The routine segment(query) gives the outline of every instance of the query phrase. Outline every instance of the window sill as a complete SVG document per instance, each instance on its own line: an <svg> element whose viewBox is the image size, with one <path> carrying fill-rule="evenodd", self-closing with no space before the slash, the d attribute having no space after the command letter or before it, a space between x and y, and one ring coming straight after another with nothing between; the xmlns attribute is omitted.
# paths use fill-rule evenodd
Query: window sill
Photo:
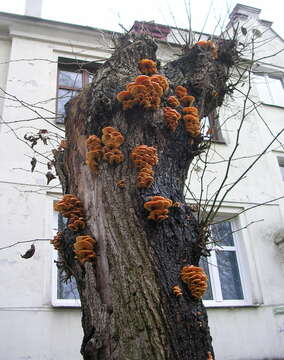
<svg viewBox="0 0 284 360"><path fill-rule="evenodd" d="M261 306L261 304L223 304L225 303L219 304L209 304L204 301L204 305L206 308L207 309L227 309L244 308L257 308Z"/></svg>
<svg viewBox="0 0 284 360"><path fill-rule="evenodd" d="M55 308L81 308L81 303L79 299L78 300L68 299L57 299L52 301L52 307Z"/></svg>

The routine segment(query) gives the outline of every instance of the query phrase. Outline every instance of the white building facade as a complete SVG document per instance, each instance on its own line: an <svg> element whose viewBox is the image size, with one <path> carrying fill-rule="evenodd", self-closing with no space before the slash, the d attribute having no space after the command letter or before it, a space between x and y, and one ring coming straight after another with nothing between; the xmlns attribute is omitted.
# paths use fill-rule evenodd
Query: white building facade
<svg viewBox="0 0 284 360"><path fill-rule="evenodd" d="M80 359L80 348L82 337L80 306L74 284L62 285L54 262L56 255L49 241L61 224L53 210L53 202L60 197L60 188L56 179L47 186L44 174L48 171L45 165L50 149L43 146L34 148L44 156L31 151L21 140L26 133L36 132L40 129L64 135L64 127L60 121L65 102L91 81L92 73L112 52L112 33L92 28L44 20L39 18L0 13L0 91L1 139L0 143L1 165L0 190L1 248L17 242L37 239L35 255L29 261L20 257L32 243L23 243L0 250L0 331L1 345L0 360L37 360ZM284 201L281 197L284 191L284 136L280 133L284 126L284 55L281 51L284 41L271 29L271 23L259 19L260 10L238 4L231 15L228 33L238 23L245 28L243 42L247 42L252 33L255 37L255 55L258 65L253 67L251 78L246 77L239 87L234 100L227 99L224 112L220 110L218 138L213 144L204 188L208 189L207 199L218 189L227 163L220 160L229 158L234 146L243 108L243 96L248 90L248 80L252 86L238 148L231 165L227 184L233 183L279 133L277 138L255 165L231 191L221 206L217 220L225 218L231 219L223 225L216 225L212 231L216 239L220 238L221 246L212 249L210 257L204 263L210 278L210 286L205 298L217 360L245 360L284 359ZM175 43L168 44L171 34L161 27L158 57L164 62L172 59L179 48ZM203 171L202 162L192 165L190 186L196 195L200 193L200 175ZM33 156L39 161L33 174L30 170ZM192 194L187 194L188 201L192 203ZM52 137L55 145L60 140Z"/></svg>

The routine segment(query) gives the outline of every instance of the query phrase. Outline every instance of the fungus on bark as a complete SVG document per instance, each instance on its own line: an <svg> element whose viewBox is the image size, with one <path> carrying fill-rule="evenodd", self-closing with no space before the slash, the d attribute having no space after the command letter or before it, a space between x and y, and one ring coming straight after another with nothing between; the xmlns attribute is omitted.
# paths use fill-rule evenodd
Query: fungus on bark
<svg viewBox="0 0 284 360"><path fill-rule="evenodd" d="M143 59L139 61L138 66L139 69L141 73L147 75L151 75L157 73L157 66L155 61L148 59Z"/></svg>
<svg viewBox="0 0 284 360"><path fill-rule="evenodd" d="M55 250L59 250L61 243L61 242L63 238L63 232L59 231L61 232L57 232L57 233L54 237L50 242L53 246Z"/></svg>
<svg viewBox="0 0 284 360"><path fill-rule="evenodd" d="M185 266L181 269L180 274L182 281L185 282L188 286L192 296L198 299L202 297L206 291L207 287L207 281L208 279L204 271L201 267L194 266L192 265L187 265L189 266Z"/></svg>
<svg viewBox="0 0 284 360"><path fill-rule="evenodd" d="M206 50L210 50L211 54L214 59L217 59L218 55L217 52L218 50L216 44L211 40L202 40L196 43L196 45L198 45L202 48Z"/></svg>
<svg viewBox="0 0 284 360"><path fill-rule="evenodd" d="M61 212L62 216L63 216L69 219L69 221L68 228L73 231L76 232L85 228L85 214L82 203L81 203L80 199L75 196L70 194L65 194L67 195L64 195L63 199L55 203L54 207L55 211Z"/></svg>
<svg viewBox="0 0 284 360"><path fill-rule="evenodd" d="M172 206L172 201L168 199L161 196L154 196L150 198L150 200L145 203L144 204L144 208L150 212L150 213L147 218L150 220L157 221L161 221L167 219L169 211L168 208Z"/></svg>
<svg viewBox="0 0 284 360"><path fill-rule="evenodd" d="M124 111L132 108L136 105L139 105L143 107L147 110L155 110L159 109L161 101L161 97L169 87L168 80L162 75L157 75L149 76L145 75L141 75L136 77L135 81L130 83L126 86L127 90L119 92L116 97L118 101L122 103ZM156 63L151 60L145 59L139 62L139 68L142 73L145 74L151 75L157 72L156 69ZM142 63L140 62L145 61Z"/></svg>
<svg viewBox="0 0 284 360"><path fill-rule="evenodd" d="M169 96L167 99L167 101L170 107L176 108L176 107L180 106L180 102L176 96Z"/></svg>
<svg viewBox="0 0 284 360"><path fill-rule="evenodd" d="M93 135L90 135L86 141L86 144L88 151L86 154L86 162L90 169L97 173L98 169L98 168L100 160L102 159L103 153L101 142L101 141L97 136Z"/></svg>
<svg viewBox="0 0 284 360"><path fill-rule="evenodd" d="M91 237L92 236L86 235L84 236L77 236L74 245L74 254L75 252L77 258L82 264L86 262L86 261L90 261L94 259L96 257L96 253L94 251L94 246L96 242L96 240Z"/></svg>
<svg viewBox="0 0 284 360"><path fill-rule="evenodd" d="M178 296L182 296L183 293L182 292L181 288L177 285L175 286L173 286L172 289L174 295L178 297Z"/></svg>
<svg viewBox="0 0 284 360"><path fill-rule="evenodd" d="M131 157L132 161L137 169L139 170L138 174L136 178L136 183L138 188L146 188L152 185L154 180L153 176L154 172L152 168L157 164L158 160L157 151L155 147L150 147L146 145L139 145L133 149L131 153Z"/></svg>
<svg viewBox="0 0 284 360"><path fill-rule="evenodd" d="M174 132L175 132L177 127L178 127L179 121L181 117L181 114L174 109L173 109L170 107L165 107L163 108L164 114L164 118L166 126L172 130Z"/></svg>

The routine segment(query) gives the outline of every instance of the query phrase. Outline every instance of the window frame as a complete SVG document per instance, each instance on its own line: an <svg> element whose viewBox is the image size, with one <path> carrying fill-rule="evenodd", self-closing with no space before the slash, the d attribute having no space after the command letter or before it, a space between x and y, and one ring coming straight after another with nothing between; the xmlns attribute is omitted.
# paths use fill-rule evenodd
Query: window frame
<svg viewBox="0 0 284 360"><path fill-rule="evenodd" d="M255 85L258 97L261 103L265 105L278 107L283 108L284 108L284 103L281 105L276 103L276 101L273 95L272 87L269 83L269 79L279 80L281 85L282 85L283 95L283 99L284 97L284 73L283 75L279 74L278 76L276 75L270 75L269 71L262 71L264 72L254 73L255 80L257 80L257 78L262 78L265 82L267 92L269 96L269 102L264 99L261 93L259 86L258 81L255 82Z"/></svg>
<svg viewBox="0 0 284 360"><path fill-rule="evenodd" d="M52 261L51 290L51 303L53 307L67 307L80 308L81 304L80 299L60 299L57 297L58 287L58 269L55 262L58 261L58 251L53 248L52 251ZM52 235L55 236L58 230L58 213L54 210L53 206L55 201L59 200L59 197L53 197L52 200L51 204L53 213L52 218Z"/></svg>
<svg viewBox="0 0 284 360"><path fill-rule="evenodd" d="M58 57L57 73L56 90L56 103L55 105L56 121L55 121L57 125L64 125L64 116L62 117L60 113L59 115L58 108L59 90L64 90L80 92L84 89L90 84L89 77L90 74L94 74L97 69L99 68L99 64L93 61L89 62L70 58L66 58ZM60 85L59 79L60 75L60 71L67 71L75 73L82 74L82 87L80 88L70 86Z"/></svg>
<svg viewBox="0 0 284 360"><path fill-rule="evenodd" d="M234 246L222 246L223 251L235 251L243 295L244 299L233 299L229 300L223 299L221 286L221 282L219 274L216 253L218 250L218 246L214 246L209 257L205 257L204 261L207 261L210 277L213 300L203 300L204 305L209 308L212 307L233 307L252 306L252 295L249 286L249 280L250 276L248 272L247 260L244 252L242 231L241 227L239 219L229 220L231 224L232 234L234 242ZM227 221L233 214L222 214L216 218L216 223L218 222Z"/></svg>

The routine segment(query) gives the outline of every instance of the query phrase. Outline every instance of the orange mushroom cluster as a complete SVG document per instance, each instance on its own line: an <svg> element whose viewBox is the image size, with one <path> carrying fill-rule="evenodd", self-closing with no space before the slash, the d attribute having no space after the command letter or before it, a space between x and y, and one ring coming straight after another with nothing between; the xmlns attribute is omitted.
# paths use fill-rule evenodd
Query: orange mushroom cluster
<svg viewBox="0 0 284 360"><path fill-rule="evenodd" d="M77 236L74 245L74 251L78 260L81 262L79 263L85 263L86 261L90 261L94 259L96 257L96 253L94 251L94 246L96 242L96 240L91 237L87 235L83 236Z"/></svg>
<svg viewBox="0 0 284 360"><path fill-rule="evenodd" d="M164 118L166 126L172 130L174 133L179 123L180 117L181 119L181 114L174 109L173 109L170 107L164 107L163 110L164 114Z"/></svg>
<svg viewBox="0 0 284 360"><path fill-rule="evenodd" d="M197 298L201 298L204 294L206 292L207 286L207 281L208 279L204 271L201 267L194 266L192 265L187 265L189 266L185 266L181 269L180 274L182 281L186 283L188 286L191 293L193 297Z"/></svg>
<svg viewBox="0 0 284 360"><path fill-rule="evenodd" d="M188 90L184 87L180 85L175 88L175 93L178 98L179 102L183 104L185 106L192 106L195 100L194 96L192 96L188 94Z"/></svg>
<svg viewBox="0 0 284 360"><path fill-rule="evenodd" d="M185 114L183 117L186 131L193 137L196 137L200 135L200 120L198 112L198 109L195 107L185 107L184 106L183 111Z"/></svg>
<svg viewBox="0 0 284 360"><path fill-rule="evenodd" d="M149 216L147 218L151 220L157 221L161 221L167 219L169 211L168 208L172 206L172 201L166 198L159 196L153 196L150 201L148 201L144 204L144 208L150 212Z"/></svg>
<svg viewBox="0 0 284 360"><path fill-rule="evenodd" d="M175 108L179 106L180 106L180 102L176 96L169 96L167 99L167 101L170 107Z"/></svg>
<svg viewBox="0 0 284 360"><path fill-rule="evenodd" d="M139 145L133 149L131 154L131 158L135 166L139 171L136 179L136 183L138 188L146 188L152 185L154 180L153 175L154 175L153 166L157 164L158 160L157 151L155 147L150 147L146 145Z"/></svg>
<svg viewBox="0 0 284 360"><path fill-rule="evenodd" d="M76 232L84 229L85 227L85 222L84 211L83 206L80 200L80 199L75 196L70 194L65 194L67 195L64 195L63 199L55 203L54 207L55 211L61 212L62 216L63 216L71 220L69 220L68 228L71 230Z"/></svg>
<svg viewBox="0 0 284 360"><path fill-rule="evenodd" d="M161 75L155 75L149 76L145 75L141 75L136 77L135 81L130 83L126 86L127 90L119 92L117 95L117 100L123 104L123 110L127 110L132 108L136 105L142 106L147 110L155 110L159 109L161 101L162 96L169 86L167 79Z"/></svg>
<svg viewBox="0 0 284 360"><path fill-rule="evenodd" d="M123 154L119 148L125 140L123 135L116 129L112 127L105 127L102 131L103 133L102 138L102 142L103 142L105 146L103 148L104 156L103 154L104 160L105 160L110 164L119 163L123 162L124 158Z"/></svg>
<svg viewBox="0 0 284 360"><path fill-rule="evenodd" d="M196 45L198 45L204 49L206 50L210 50L211 54L212 57L216 59L218 56L217 51L217 47L215 43L211 40L202 40L196 43Z"/></svg>
<svg viewBox="0 0 284 360"><path fill-rule="evenodd" d="M152 75L156 73L157 73L157 65L155 61L148 59L143 59L139 61L138 66L139 69L142 74L147 75Z"/></svg>
<svg viewBox="0 0 284 360"><path fill-rule="evenodd" d="M54 237L50 242L53 246L55 250L58 250L60 247L62 240L63 236L63 232L57 232L57 233Z"/></svg>
<svg viewBox="0 0 284 360"><path fill-rule="evenodd" d="M177 285L175 286L173 286L172 289L174 295L178 297L178 296L182 296L182 292L181 288Z"/></svg>
<svg viewBox="0 0 284 360"><path fill-rule="evenodd" d="M97 136L93 135L91 137L90 135L86 141L86 144L88 151L86 155L86 162L90 169L96 172L98 171L98 167L99 163L102 158L103 154L103 151L101 141Z"/></svg>

